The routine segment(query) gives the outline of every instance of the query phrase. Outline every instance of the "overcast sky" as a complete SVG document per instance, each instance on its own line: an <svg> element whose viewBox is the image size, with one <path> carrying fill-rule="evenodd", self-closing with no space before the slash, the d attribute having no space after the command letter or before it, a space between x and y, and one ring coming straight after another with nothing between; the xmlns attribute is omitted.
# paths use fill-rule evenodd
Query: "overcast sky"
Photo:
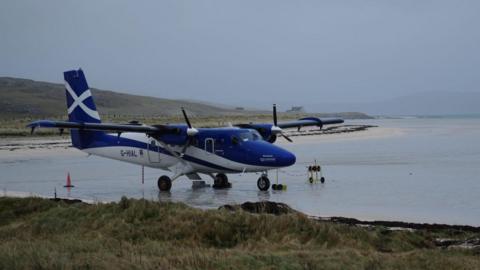
<svg viewBox="0 0 480 270"><path fill-rule="evenodd" d="M2 0L0 7L0 76L9 76L56 82L62 82L64 70L82 67L92 87L160 97L198 99L221 103L266 106L274 102L287 106L312 102L357 102L376 101L422 91L465 91L480 92L480 1L405 0L299 1L268 0L168 1L130 1Z"/></svg>

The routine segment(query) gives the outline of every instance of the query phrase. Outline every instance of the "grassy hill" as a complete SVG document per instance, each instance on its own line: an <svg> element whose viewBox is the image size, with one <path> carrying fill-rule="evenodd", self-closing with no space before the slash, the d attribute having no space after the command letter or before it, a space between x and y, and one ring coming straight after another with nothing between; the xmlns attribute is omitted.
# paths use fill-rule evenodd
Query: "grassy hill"
<svg viewBox="0 0 480 270"><path fill-rule="evenodd" d="M139 116L149 118L157 118L161 117L166 118L177 117L181 115L180 107L184 106L192 117L244 116L247 115L268 115L271 119L271 114L270 110L261 111L249 110L236 110L228 106L199 101L181 100L175 100L127 94L92 88L92 95L94 96L97 108L101 116L107 119L112 117L119 118L123 116ZM6 77L0 77L0 119L21 118L30 117L34 116L35 118L44 117L62 118L66 116L65 92L63 84L36 81L25 79ZM341 117L349 119L368 118L368 116L361 113L349 112L347 113L323 114L315 114L324 117ZM289 118L294 118L298 116L294 114L292 115L285 115Z"/></svg>
<svg viewBox="0 0 480 270"><path fill-rule="evenodd" d="M435 245L435 238L464 238L478 237L477 233L446 229L437 231L427 230L404 231L390 230L384 227L360 227L310 219L303 214L291 211L278 215L248 213L242 210L202 210L192 208L180 203L163 203L122 198L118 203L91 205L81 203L69 204L42 199L28 198L24 199L0 198L0 269L437 269L478 269L480 262L479 251L475 249L455 248L442 248Z"/></svg>
<svg viewBox="0 0 480 270"><path fill-rule="evenodd" d="M147 124L184 123L180 108L185 107L195 126L200 127L213 127L224 126L228 124L255 122L268 123L272 122L272 116L270 111L236 110L227 106L200 101L182 100L175 100L127 94L104 90L92 89L92 94L103 122L125 123L134 120ZM55 119L62 120L67 119L65 90L63 84L36 81L24 79L5 77L0 77L0 136L24 136L30 134L25 126L33 120L42 119ZM345 119L369 119L368 115L356 112L344 112L346 113L308 114L308 116L327 117L339 117ZM279 113L279 119L284 120L289 120L307 116L306 114ZM58 131L43 129L35 135L52 135Z"/></svg>

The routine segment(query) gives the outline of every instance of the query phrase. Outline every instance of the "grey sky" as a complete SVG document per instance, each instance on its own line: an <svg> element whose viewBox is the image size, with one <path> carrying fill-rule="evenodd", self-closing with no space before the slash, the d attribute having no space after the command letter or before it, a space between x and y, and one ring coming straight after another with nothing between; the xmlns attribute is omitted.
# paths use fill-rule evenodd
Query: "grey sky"
<svg viewBox="0 0 480 270"><path fill-rule="evenodd" d="M286 106L311 102L358 102L375 101L421 91L480 91L480 1L379 0L345 1L222 0L214 1L193 0L189 1L129 1L3 0L0 6L0 76L10 76L60 82L64 70L80 67L84 69L91 86L159 97L199 99L215 102L269 107L273 101Z"/></svg>

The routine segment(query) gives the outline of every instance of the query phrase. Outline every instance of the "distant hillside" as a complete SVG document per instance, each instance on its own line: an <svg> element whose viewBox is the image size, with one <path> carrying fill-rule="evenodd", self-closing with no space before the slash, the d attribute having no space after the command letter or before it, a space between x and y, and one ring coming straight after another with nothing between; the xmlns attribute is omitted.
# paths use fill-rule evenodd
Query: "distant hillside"
<svg viewBox="0 0 480 270"><path fill-rule="evenodd" d="M235 115L239 116L260 115L271 115L271 112L267 110L261 111L247 108L244 110L237 110L230 106L210 103L202 101L182 100L175 100L127 94L91 88L100 115L162 117L177 116L181 115L180 107L185 107L191 117L200 116L222 116ZM52 83L7 77L0 77L0 118L4 119L13 118L20 118L33 116L38 117L60 117L66 115L66 101L65 92L63 84ZM364 119L370 117L362 113L344 113L314 114L320 117L340 117L346 119ZM282 114L289 118L301 117L304 115L286 114Z"/></svg>
<svg viewBox="0 0 480 270"><path fill-rule="evenodd" d="M42 116L57 116L66 114L65 93L63 84L59 84L7 77L0 77L0 114L2 118L13 117L20 117L33 115ZM221 113L225 115L232 114L249 113L236 111L225 107L218 107L206 104L195 102L174 100L134 95L120 93L92 88L92 95L94 96L97 107L100 114L107 114L111 115L115 114L157 116L169 116L181 114L180 108L184 106L192 116L208 116Z"/></svg>

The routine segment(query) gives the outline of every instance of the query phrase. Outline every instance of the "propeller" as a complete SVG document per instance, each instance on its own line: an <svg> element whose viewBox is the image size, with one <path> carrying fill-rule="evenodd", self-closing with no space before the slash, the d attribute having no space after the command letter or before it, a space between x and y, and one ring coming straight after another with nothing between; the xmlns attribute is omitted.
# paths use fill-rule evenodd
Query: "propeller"
<svg viewBox="0 0 480 270"><path fill-rule="evenodd" d="M187 131L187 135L191 137L192 136L196 135L198 132L199 131L195 128L193 128L191 124L184 108L182 107L181 109L185 120L187 124L188 128Z"/></svg>
<svg viewBox="0 0 480 270"><path fill-rule="evenodd" d="M195 136L199 131L195 128L193 128L188 117L186 112L184 108L182 107L181 109L186 123L187 123L188 128L187 131L188 138L189 137L186 143L182 149L181 154L183 156L186 150L193 140L193 136Z"/></svg>
<svg viewBox="0 0 480 270"><path fill-rule="evenodd" d="M277 113L276 104L273 104L273 120L274 124L271 129L271 133L275 135L277 135L277 134L285 138L287 141L292 142L293 142L288 136L284 134L282 129L279 127L278 126L277 117Z"/></svg>

